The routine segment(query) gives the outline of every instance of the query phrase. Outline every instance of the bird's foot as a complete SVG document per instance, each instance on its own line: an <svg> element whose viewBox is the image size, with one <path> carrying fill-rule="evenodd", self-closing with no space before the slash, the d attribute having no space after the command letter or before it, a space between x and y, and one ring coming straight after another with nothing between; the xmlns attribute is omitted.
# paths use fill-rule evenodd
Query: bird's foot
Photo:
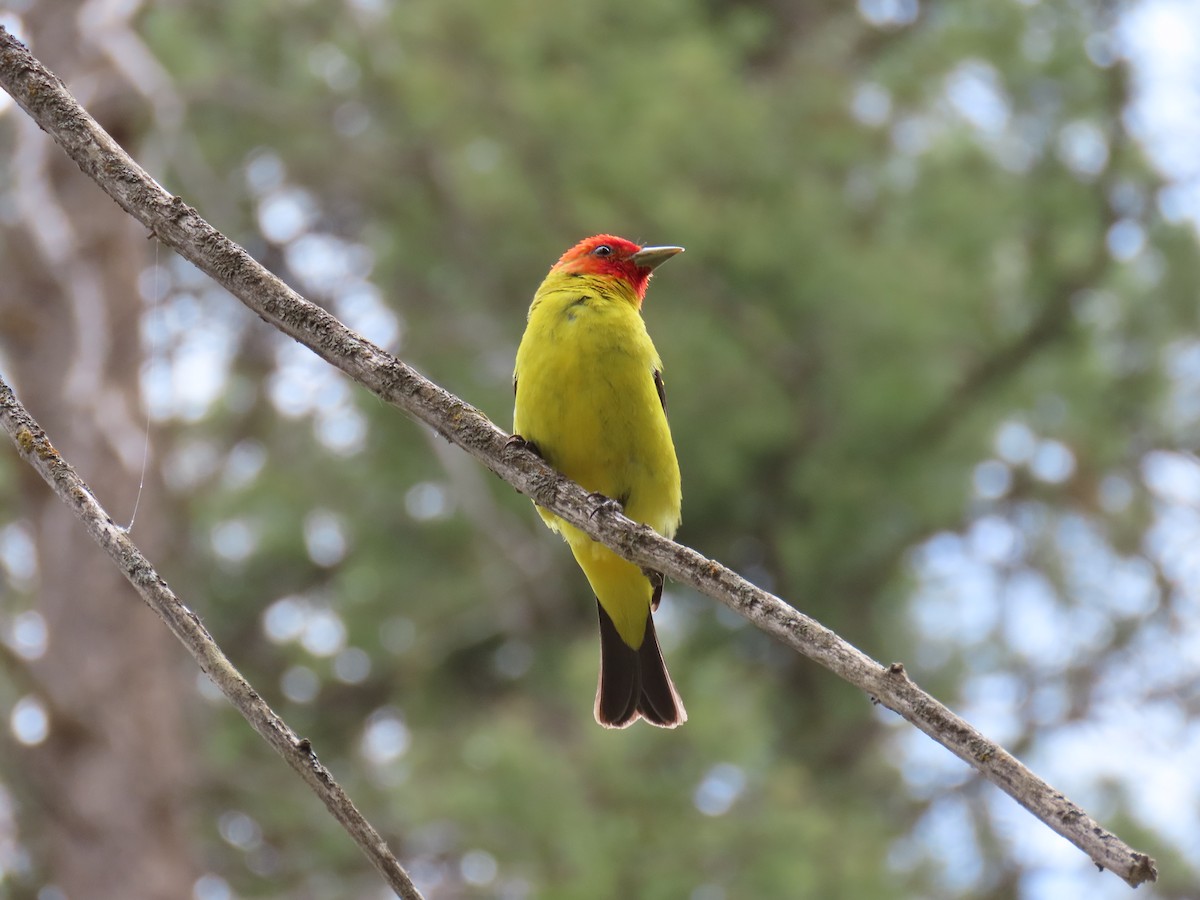
<svg viewBox="0 0 1200 900"><path fill-rule="evenodd" d="M537 444L529 440L518 434L514 434L508 438L505 444L505 449L514 448L527 450L540 458L544 458Z"/></svg>
<svg viewBox="0 0 1200 900"><path fill-rule="evenodd" d="M593 518L602 512L617 513L623 513L624 509L623 504L599 492L591 492L588 499L597 505L589 514L589 518Z"/></svg>

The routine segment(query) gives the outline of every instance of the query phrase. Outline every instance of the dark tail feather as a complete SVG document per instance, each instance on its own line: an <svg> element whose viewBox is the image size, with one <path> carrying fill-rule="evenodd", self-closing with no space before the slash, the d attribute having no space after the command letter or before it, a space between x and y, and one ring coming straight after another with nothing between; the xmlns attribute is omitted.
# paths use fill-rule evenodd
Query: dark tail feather
<svg viewBox="0 0 1200 900"><path fill-rule="evenodd" d="M625 728L637 718L637 701L640 691L640 680L638 653L627 645L620 637L613 622L605 610L598 603L600 626L601 659L599 680L595 708L595 716L598 723L609 728Z"/></svg>
<svg viewBox="0 0 1200 900"><path fill-rule="evenodd" d="M640 717L659 727L672 728L686 721L686 712L666 669L658 643L651 614L648 610L645 634L641 647L635 650L622 640L607 612L598 603L601 643L600 675L595 707L596 721L606 728L626 728Z"/></svg>
<svg viewBox="0 0 1200 900"><path fill-rule="evenodd" d="M674 728L687 720L686 711L671 680L665 665L657 639L652 617L648 614L643 642L637 653L640 665L641 687L637 710L649 723L666 728Z"/></svg>

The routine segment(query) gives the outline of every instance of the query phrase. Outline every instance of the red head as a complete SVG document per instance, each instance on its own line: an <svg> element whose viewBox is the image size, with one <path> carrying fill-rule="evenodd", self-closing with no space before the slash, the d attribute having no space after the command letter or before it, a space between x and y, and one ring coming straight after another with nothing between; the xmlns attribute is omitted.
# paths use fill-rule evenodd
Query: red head
<svg viewBox="0 0 1200 900"><path fill-rule="evenodd" d="M605 276L622 279L631 286L640 304L644 297L647 285L653 270L668 259L684 250L680 247L669 246L655 247L644 247L625 239L610 235L598 235L583 240L567 251L551 269L555 272L585 275Z"/></svg>

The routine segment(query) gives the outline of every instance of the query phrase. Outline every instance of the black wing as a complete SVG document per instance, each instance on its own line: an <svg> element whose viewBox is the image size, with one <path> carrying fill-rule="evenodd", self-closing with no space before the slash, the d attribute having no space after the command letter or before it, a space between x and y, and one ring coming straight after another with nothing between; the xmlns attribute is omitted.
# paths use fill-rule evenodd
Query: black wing
<svg viewBox="0 0 1200 900"><path fill-rule="evenodd" d="M664 381L662 377L661 371L656 369L653 373L653 376L657 393L665 415L667 412L667 404Z"/></svg>

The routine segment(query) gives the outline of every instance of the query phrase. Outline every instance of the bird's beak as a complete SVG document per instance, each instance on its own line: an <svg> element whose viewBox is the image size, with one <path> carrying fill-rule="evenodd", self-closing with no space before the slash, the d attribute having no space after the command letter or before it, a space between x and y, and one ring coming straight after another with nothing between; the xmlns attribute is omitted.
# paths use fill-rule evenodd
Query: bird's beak
<svg viewBox="0 0 1200 900"><path fill-rule="evenodd" d="M657 246L643 248L628 258L639 267L652 270L677 254L684 252L684 248L676 246Z"/></svg>

